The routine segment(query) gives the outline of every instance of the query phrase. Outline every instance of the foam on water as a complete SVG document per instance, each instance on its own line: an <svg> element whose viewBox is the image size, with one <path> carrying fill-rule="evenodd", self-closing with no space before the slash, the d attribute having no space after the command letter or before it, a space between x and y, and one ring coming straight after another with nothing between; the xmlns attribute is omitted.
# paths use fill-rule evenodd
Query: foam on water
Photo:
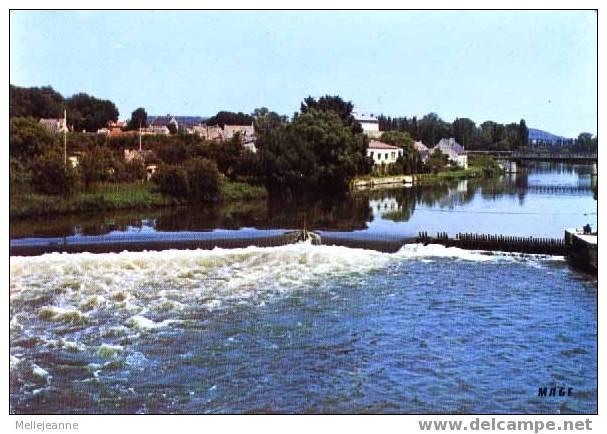
<svg viewBox="0 0 607 434"><path fill-rule="evenodd" d="M431 244L427 245L419 244L407 244L400 249L394 256L401 259L416 259L421 258L425 262L434 258L449 258L459 260L484 262L509 261L525 262L533 266L537 266L538 262L549 261L562 261L565 259L561 256L555 256L536 254L526 254L506 252L492 251L467 250L454 247L448 247L438 244Z"/></svg>
<svg viewBox="0 0 607 434"><path fill-rule="evenodd" d="M169 325L169 323L156 324L155 320L141 316L144 309L158 313L184 310L193 302L212 310L220 308L225 300L242 300L266 294L276 294L308 287L327 278L359 277L397 262L416 260L424 262L447 259L483 262L516 261L535 266L556 257L471 251L437 245L406 244L398 252L391 254L368 250L336 246L313 246L307 242L279 247L201 250L174 250L147 252L129 252L98 254L83 253L75 254L55 253L34 257L11 257L11 302L18 303L48 297L51 289L54 303L46 303L38 309L38 316L44 320L67 323L81 324L87 321L87 317L100 310L111 309L128 312L133 327L147 329ZM12 327L18 327L19 321L13 316Z"/></svg>
<svg viewBox="0 0 607 434"><path fill-rule="evenodd" d="M71 352L101 345L98 355L115 351L97 339L109 339L108 345L117 345L137 338L142 334L180 327L188 327L188 317L200 317L201 311L214 312L229 308L233 304L249 304L263 306L274 297L303 290L316 290L320 285L339 282L364 284L369 275L408 261L432 262L444 260L487 262L514 261L534 267L542 267L547 258L533 255L491 254L435 245L406 245L393 254L354 248L299 243L279 247L201 250L177 250L96 254L85 253L75 254L56 253L33 257L11 257L11 339L41 339L46 343L60 340L66 331L81 330L80 334L58 346Z"/></svg>

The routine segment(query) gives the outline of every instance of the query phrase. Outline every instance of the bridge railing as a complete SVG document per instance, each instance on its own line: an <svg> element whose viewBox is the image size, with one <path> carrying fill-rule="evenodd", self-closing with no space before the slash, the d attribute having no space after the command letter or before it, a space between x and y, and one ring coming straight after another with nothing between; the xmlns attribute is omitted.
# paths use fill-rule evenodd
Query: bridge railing
<svg viewBox="0 0 607 434"><path fill-rule="evenodd" d="M487 150L483 151L477 150L472 151L466 151L468 156L492 156L496 158L519 159L534 159L557 160L597 160L598 156L597 153L552 153L540 152L518 151L495 151Z"/></svg>
<svg viewBox="0 0 607 434"><path fill-rule="evenodd" d="M597 160L597 153L547 153L529 152L525 152L513 151L511 154L511 158L534 159L564 159L577 160L575 159L584 160Z"/></svg>

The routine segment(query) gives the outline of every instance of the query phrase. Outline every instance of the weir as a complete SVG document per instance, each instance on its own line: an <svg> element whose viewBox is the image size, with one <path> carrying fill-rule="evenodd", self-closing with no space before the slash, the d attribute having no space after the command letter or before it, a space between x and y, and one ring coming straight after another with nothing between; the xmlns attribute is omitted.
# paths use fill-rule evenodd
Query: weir
<svg viewBox="0 0 607 434"><path fill-rule="evenodd" d="M274 230L232 234L224 232L218 232L204 233L200 232L156 233L145 235L135 235L131 234L117 235L112 234L96 236L76 236L45 238L27 238L10 240L10 256L32 256L55 252L68 253L108 253L126 251L156 251L172 249L202 249L225 248L243 248L251 246L264 247L280 246L295 243L304 240L303 231Z"/></svg>
<svg viewBox="0 0 607 434"><path fill-rule="evenodd" d="M464 249L493 251L514 252L532 254L541 254L567 256L570 251L570 246L566 244L564 239L527 237L464 233L458 233L454 238L450 238L446 232L438 232L435 237L431 237L427 232L421 232L418 237L418 242L425 244L439 244L449 247L456 247Z"/></svg>
<svg viewBox="0 0 607 434"><path fill-rule="evenodd" d="M378 235L373 236L348 233L315 232L304 230L285 230L255 231L244 233L232 233L220 232L202 233L192 232L140 235L124 235L78 236L47 238L25 238L10 240L10 256L31 256L54 252L71 253L106 253L126 251L157 251L173 249L197 249L263 247L281 246L301 242L309 242L314 245L331 245L393 253L408 244L437 244L469 250L494 251L567 256L576 267L595 272L597 268L597 234L581 235L575 230L567 230L563 239L552 238L511 236L484 234L460 233L451 238L446 232L440 232L431 237L427 232L420 232L417 236L403 237L391 235L384 236Z"/></svg>

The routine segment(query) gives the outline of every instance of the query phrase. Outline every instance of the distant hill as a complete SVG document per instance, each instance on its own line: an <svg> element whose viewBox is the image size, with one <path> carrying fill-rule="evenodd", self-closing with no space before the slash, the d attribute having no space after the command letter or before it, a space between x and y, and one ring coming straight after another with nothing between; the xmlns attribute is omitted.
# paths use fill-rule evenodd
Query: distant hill
<svg viewBox="0 0 607 434"><path fill-rule="evenodd" d="M553 142L566 141L571 139L565 137L556 135L545 131L533 128L529 128L529 142L537 141L548 142Z"/></svg>

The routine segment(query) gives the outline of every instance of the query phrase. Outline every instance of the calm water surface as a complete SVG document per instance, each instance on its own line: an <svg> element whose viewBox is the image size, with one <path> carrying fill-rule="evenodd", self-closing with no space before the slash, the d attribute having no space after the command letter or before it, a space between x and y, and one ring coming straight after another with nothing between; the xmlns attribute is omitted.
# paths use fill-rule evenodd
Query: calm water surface
<svg viewBox="0 0 607 434"><path fill-rule="evenodd" d="M597 284L595 278L573 271L562 258L476 253L434 246L410 245L393 254L344 247L299 244L280 247L203 251L128 252L105 254L56 254L11 258L11 411L15 413L241 413L248 412L331 413L590 413L597 412ZM11 222L11 238L127 232L133 233L300 228L304 212L310 228L359 236L387 236L438 230L554 236L561 236L563 228L596 222L595 182L585 166L539 166L515 178L462 182L439 187L365 192L337 203L309 203L293 208L256 202L245 206L70 217L57 222ZM573 387L573 397L537 398L537 388L555 386Z"/></svg>

